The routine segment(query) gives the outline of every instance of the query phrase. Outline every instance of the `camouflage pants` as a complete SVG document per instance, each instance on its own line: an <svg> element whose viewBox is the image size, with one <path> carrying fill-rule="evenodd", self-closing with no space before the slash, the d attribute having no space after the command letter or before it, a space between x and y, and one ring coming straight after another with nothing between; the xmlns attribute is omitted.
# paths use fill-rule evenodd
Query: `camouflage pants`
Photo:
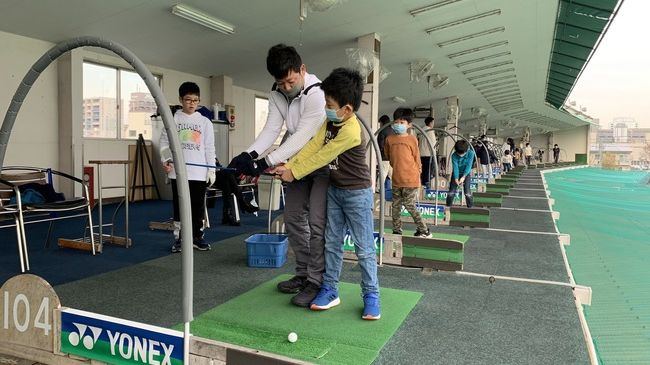
<svg viewBox="0 0 650 365"><path fill-rule="evenodd" d="M401 208L403 205L410 214L417 226L417 229L423 232L427 231L427 227L424 223L419 213L416 208L416 199L419 188L397 188L393 187L392 192L392 218L393 230L401 230L402 226L401 217Z"/></svg>

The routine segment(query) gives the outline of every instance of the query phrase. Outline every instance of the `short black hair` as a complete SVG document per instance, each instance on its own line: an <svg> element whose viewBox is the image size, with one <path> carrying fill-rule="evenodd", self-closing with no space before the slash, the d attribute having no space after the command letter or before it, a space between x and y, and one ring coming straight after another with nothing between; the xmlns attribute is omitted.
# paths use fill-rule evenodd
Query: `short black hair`
<svg viewBox="0 0 650 365"><path fill-rule="evenodd" d="M379 119L380 126L381 125L385 125L385 124L390 122L390 118L389 116L384 114Z"/></svg>
<svg viewBox="0 0 650 365"><path fill-rule="evenodd" d="M340 108L350 103L354 111L358 110L361 104L362 96L364 87L363 83L363 79L358 71L347 68L336 68L331 72L329 76L322 81L321 88L326 96L331 98L337 102Z"/></svg>
<svg viewBox="0 0 650 365"><path fill-rule="evenodd" d="M510 153L510 151L509 150L505 150L504 153L505 155L509 155Z"/></svg>
<svg viewBox="0 0 650 365"><path fill-rule="evenodd" d="M465 140L457 140L454 145L454 149L456 153L461 154L467 152L469 148L469 143Z"/></svg>
<svg viewBox="0 0 650 365"><path fill-rule="evenodd" d="M289 73L290 71L299 72L303 63L300 56L294 47L280 43L270 48L267 55L266 63L268 72L277 80L285 78Z"/></svg>
<svg viewBox="0 0 650 365"><path fill-rule="evenodd" d="M400 107L395 110L393 114L393 120L403 119L407 121L407 122L411 124L413 117L414 114L412 110L413 109Z"/></svg>
<svg viewBox="0 0 650 365"><path fill-rule="evenodd" d="M180 85L179 90L179 97L182 98L186 96L187 95L196 95L200 97L200 89L198 85L196 83L192 82L185 82Z"/></svg>
<svg viewBox="0 0 650 365"><path fill-rule="evenodd" d="M432 126L430 125L434 122L434 118L430 116L425 118L424 122L426 126Z"/></svg>

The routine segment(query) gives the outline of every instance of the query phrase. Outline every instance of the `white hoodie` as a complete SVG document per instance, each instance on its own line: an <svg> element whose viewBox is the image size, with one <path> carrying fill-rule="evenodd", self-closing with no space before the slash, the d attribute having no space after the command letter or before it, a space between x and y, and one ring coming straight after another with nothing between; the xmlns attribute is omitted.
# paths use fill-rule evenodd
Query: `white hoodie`
<svg viewBox="0 0 650 365"><path fill-rule="evenodd" d="M249 152L256 151L260 156L271 147L278 137L284 124L286 124L287 134L282 144L277 149L266 156L270 167L286 161L297 153L317 132L325 120L325 100L323 91L317 86L309 87L321 81L317 77L305 72L305 84L299 95L289 102L286 96L275 88L271 92L269 99L269 110L266 124L251 146L245 150Z"/></svg>
<svg viewBox="0 0 650 365"><path fill-rule="evenodd" d="M177 128L184 159L186 163L192 163L206 165L215 165L215 150L213 126L211 121L197 112L190 115L185 114L181 109L174 114L175 123ZM208 168L196 166L187 165L187 172L188 180L201 181L206 181ZM160 139L160 149L169 148L169 140L165 129L163 129ZM177 177L173 168L168 176L171 180Z"/></svg>

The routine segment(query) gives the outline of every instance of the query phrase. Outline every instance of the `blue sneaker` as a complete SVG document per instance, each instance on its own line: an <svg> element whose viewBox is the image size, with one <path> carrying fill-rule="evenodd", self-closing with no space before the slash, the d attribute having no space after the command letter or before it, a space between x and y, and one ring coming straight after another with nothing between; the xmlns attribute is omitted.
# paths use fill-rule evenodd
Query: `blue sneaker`
<svg viewBox="0 0 650 365"><path fill-rule="evenodd" d="M316 311L320 311L329 309L340 304L340 299L337 290L324 285L320 289L319 293L311 303L310 309Z"/></svg>
<svg viewBox="0 0 650 365"><path fill-rule="evenodd" d="M367 320L377 320L381 318L380 309L380 301L379 297L377 293L368 293L363 296L364 307L362 317L362 319Z"/></svg>

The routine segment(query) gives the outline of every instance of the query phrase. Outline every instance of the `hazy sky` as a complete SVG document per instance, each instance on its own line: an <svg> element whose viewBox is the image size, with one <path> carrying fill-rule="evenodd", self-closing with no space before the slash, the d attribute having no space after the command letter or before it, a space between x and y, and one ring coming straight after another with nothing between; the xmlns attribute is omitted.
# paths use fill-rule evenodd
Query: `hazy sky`
<svg viewBox="0 0 650 365"><path fill-rule="evenodd" d="M618 12L604 38L577 83L568 100L576 102L577 106L587 107L587 115L600 119L600 124L606 127L614 117L632 117L638 122L640 127L650 127L650 48L648 44L650 33L650 22L647 17L650 12L650 0L624 0Z"/></svg>

